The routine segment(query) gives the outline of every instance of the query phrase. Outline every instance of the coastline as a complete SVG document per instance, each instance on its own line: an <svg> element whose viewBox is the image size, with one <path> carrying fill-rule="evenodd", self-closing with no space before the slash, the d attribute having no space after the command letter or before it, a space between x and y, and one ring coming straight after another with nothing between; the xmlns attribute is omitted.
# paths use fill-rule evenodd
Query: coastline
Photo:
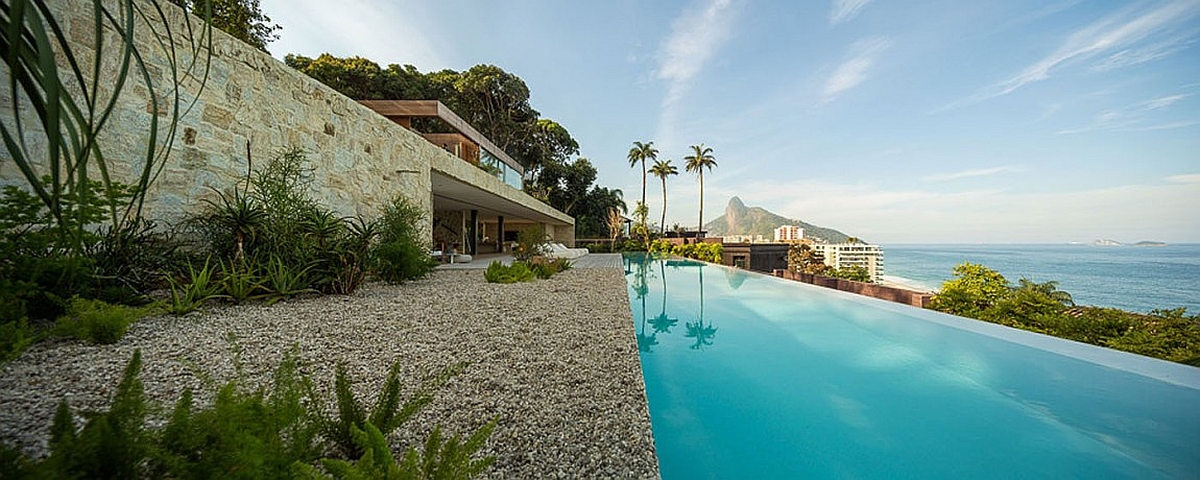
<svg viewBox="0 0 1200 480"><path fill-rule="evenodd" d="M888 275L881 275L879 283L884 286L903 289L923 293L935 293L937 290L921 283L921 282L903 277Z"/></svg>

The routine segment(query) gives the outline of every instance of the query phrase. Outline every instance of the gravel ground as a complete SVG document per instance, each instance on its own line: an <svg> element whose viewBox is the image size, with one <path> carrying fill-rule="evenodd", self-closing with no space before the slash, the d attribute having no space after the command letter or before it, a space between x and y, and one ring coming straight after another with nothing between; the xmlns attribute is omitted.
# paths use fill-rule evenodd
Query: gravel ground
<svg viewBox="0 0 1200 480"><path fill-rule="evenodd" d="M487 284L481 271L437 271L427 279L402 285L369 284L354 296L295 299L277 304L213 307L203 314L145 319L132 326L127 336L115 346L93 346L67 341L52 341L35 346L0 371L0 442L16 445L29 455L45 455L50 421L58 400L66 398L75 410L104 408L133 350L142 349L143 377L148 396L168 408L186 387L196 390L198 402L208 402L213 382L223 383L235 377L235 350L248 386L265 386L284 353L294 345L328 400L336 362L345 362L357 394L372 405L391 363L399 360L409 390L425 377L456 361L471 362L464 373L451 380L427 409L391 436L394 449L418 445L439 422L446 433L468 435L498 414L500 422L483 452L498 458L486 476L497 478L593 477L647 478L659 475L624 277L618 269L572 269L547 280L510 285Z"/></svg>

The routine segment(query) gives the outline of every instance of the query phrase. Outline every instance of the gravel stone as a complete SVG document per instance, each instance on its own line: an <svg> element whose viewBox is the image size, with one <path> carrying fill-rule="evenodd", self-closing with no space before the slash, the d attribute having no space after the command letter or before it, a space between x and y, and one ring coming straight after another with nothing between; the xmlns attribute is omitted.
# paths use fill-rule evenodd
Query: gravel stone
<svg viewBox="0 0 1200 480"><path fill-rule="evenodd" d="M346 364L356 395L372 405L392 363L399 360L407 391L412 392L421 380L458 361L470 362L464 373L452 379L424 411L390 436L396 452L421 443L438 423L446 434L468 435L496 416L500 421L483 452L498 457L484 478L658 478L659 472L623 271L610 268L575 268L545 280L507 285L486 283L480 270L437 270L425 279L400 285L369 283L353 296L325 296L293 299L272 305L214 306L203 313L142 319L116 345L96 346L56 339L36 345L0 370L0 440L36 457L47 454L49 426L57 403L64 398L76 412L106 408L123 368L136 348L143 352L142 376L148 397L163 407L151 423L157 425L184 389L194 389L198 405L210 404L215 387L235 378L239 367L247 388L265 388L286 351L295 347L332 411L333 370L338 361Z"/></svg>

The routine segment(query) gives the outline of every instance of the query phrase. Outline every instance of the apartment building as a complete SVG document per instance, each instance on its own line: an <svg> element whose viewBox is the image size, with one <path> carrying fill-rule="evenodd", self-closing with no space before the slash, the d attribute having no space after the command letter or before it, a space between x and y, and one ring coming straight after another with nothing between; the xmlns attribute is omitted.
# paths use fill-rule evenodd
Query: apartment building
<svg viewBox="0 0 1200 480"><path fill-rule="evenodd" d="M858 266L865 267L872 282L878 282L884 272L883 259L883 252L878 245L855 243L823 244L815 243L811 245L812 249L823 256L825 264L833 268L842 269Z"/></svg>

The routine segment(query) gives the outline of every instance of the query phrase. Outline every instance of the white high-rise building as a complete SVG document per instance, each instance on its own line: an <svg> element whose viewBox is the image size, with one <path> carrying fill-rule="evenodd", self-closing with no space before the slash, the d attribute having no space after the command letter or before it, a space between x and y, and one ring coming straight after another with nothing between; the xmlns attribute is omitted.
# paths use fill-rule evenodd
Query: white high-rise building
<svg viewBox="0 0 1200 480"><path fill-rule="evenodd" d="M866 269L872 282L877 282L884 272L883 261L883 251L876 245L857 243L823 244L818 243L811 245L814 251L822 255L826 265L840 270L856 266L860 266Z"/></svg>
<svg viewBox="0 0 1200 480"><path fill-rule="evenodd" d="M782 225L774 230L774 238L775 242L784 242L799 241L804 239L804 231L801 227L793 225Z"/></svg>

